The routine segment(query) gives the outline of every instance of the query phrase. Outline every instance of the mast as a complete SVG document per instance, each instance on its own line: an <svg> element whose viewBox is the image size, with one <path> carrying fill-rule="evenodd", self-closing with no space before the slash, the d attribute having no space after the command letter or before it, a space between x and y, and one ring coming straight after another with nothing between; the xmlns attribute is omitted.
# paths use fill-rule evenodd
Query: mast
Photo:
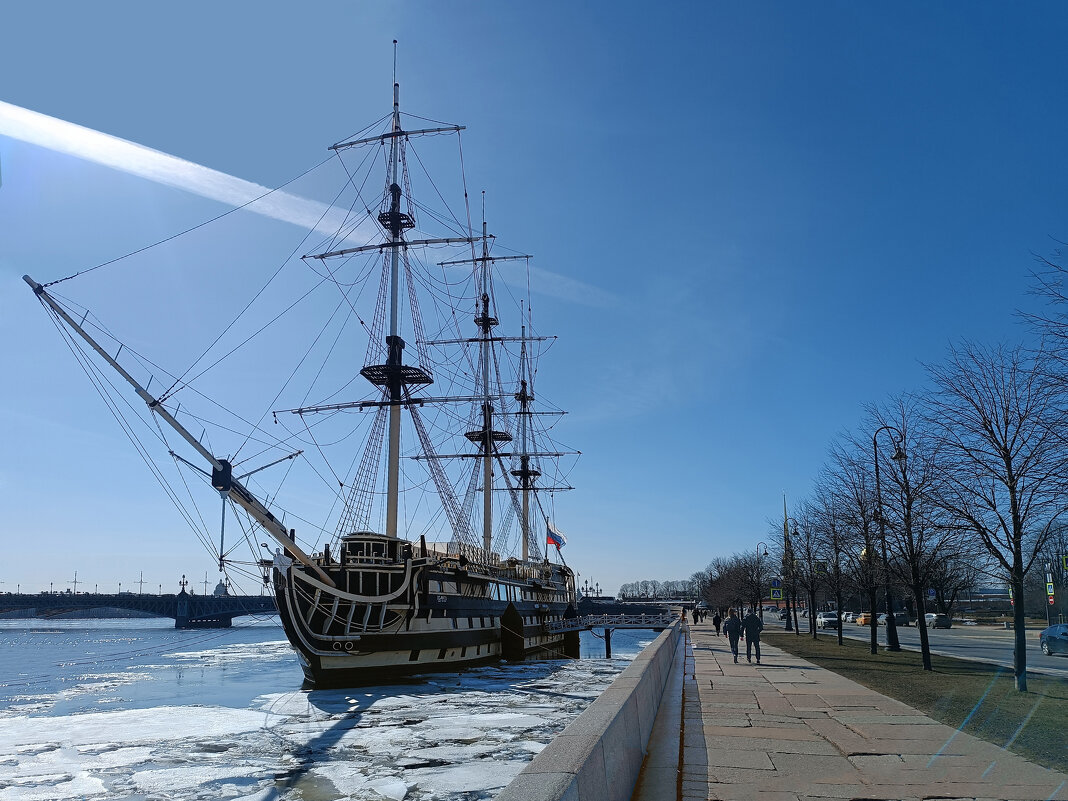
<svg viewBox="0 0 1068 801"><path fill-rule="evenodd" d="M528 438L528 408L533 396L529 394L526 376L527 367L526 328L525 322L521 328L520 381L520 390L515 396L520 405L520 469L516 472L521 481L522 491L522 518L521 522L522 544L522 559L526 562L529 558L529 534L530 530L529 501L531 482L530 460Z"/></svg>
<svg viewBox="0 0 1068 801"><path fill-rule="evenodd" d="M489 377L490 367L490 338L492 327L498 323L497 319L490 316L489 310L488 277L489 272L487 226L483 213L482 232L481 296L482 314L476 320L481 332L480 351L482 375L483 403L483 530L484 549L488 558L492 545L492 483L493 437L492 422L493 408L491 403Z"/></svg>
<svg viewBox="0 0 1068 801"><path fill-rule="evenodd" d="M414 246L441 244L470 244L475 241L470 237L434 238L410 241L404 238L404 232L415 227L415 221L411 215L401 210L402 189L399 182L404 156L404 142L412 136L462 131L464 126L450 126L410 130L403 130L399 104L399 89L394 66L393 109L390 130L385 134L338 143L329 148L337 152L361 145L388 141L390 149L387 171L388 189L388 206L376 218L389 238L381 244L345 248L303 257L322 260L372 251L389 251L389 328L385 337L386 364L367 364L359 371L363 377L383 390L383 402L371 405L388 405L386 520L386 536L398 538L399 475L402 408L406 405L407 387L431 385L435 379L421 366L403 364L404 341L400 334L400 280L402 251ZM307 407L292 411L303 414L330 410L325 407Z"/></svg>
<svg viewBox="0 0 1068 801"><path fill-rule="evenodd" d="M399 461L402 385L400 379L401 354L404 344L399 335L398 307L399 303L399 262L401 237L407 221L409 227L414 227L414 222L399 210L401 190L397 181L400 141L399 83L394 82L394 97L391 150L390 155L391 183L390 187L391 205L387 220L390 234L391 267L390 278L390 332L387 338L389 377L389 408L387 458L387 489L386 536L397 538L397 514L399 495Z"/></svg>

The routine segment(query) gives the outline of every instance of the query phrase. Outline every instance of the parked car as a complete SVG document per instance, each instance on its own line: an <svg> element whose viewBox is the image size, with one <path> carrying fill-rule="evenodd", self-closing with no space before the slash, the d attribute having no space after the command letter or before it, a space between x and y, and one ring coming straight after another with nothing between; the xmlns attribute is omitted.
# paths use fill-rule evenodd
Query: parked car
<svg viewBox="0 0 1068 801"><path fill-rule="evenodd" d="M1068 624L1056 624L1041 631L1039 636L1040 642L1040 648L1045 655L1064 654L1068 654Z"/></svg>
<svg viewBox="0 0 1068 801"><path fill-rule="evenodd" d="M861 626L866 626L871 624L872 614L869 612L862 612L856 616L855 622Z"/></svg>
<svg viewBox="0 0 1068 801"><path fill-rule="evenodd" d="M816 628L825 629L829 628L837 630L838 626L838 617L836 613L832 612L819 612L816 617Z"/></svg>
<svg viewBox="0 0 1068 801"><path fill-rule="evenodd" d="M894 620L896 625L901 626L908 626L909 624L908 614L905 612L896 612ZM883 626L887 625L886 614L884 613L878 616L878 625Z"/></svg>
<svg viewBox="0 0 1068 801"><path fill-rule="evenodd" d="M853 623L856 621L857 613L852 611L842 612L842 621L845 623Z"/></svg>
<svg viewBox="0 0 1068 801"><path fill-rule="evenodd" d="M941 628L948 629L952 627L952 621L949 616L939 613L927 613L925 616L925 623L928 628Z"/></svg>

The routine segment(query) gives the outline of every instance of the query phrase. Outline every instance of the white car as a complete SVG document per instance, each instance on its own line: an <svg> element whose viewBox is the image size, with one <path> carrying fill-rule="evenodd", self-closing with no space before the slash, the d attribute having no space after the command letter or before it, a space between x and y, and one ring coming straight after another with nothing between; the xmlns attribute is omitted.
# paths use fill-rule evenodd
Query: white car
<svg viewBox="0 0 1068 801"><path fill-rule="evenodd" d="M816 624L817 628L824 629L830 628L833 629L838 629L838 615L833 612L819 612L816 618Z"/></svg>

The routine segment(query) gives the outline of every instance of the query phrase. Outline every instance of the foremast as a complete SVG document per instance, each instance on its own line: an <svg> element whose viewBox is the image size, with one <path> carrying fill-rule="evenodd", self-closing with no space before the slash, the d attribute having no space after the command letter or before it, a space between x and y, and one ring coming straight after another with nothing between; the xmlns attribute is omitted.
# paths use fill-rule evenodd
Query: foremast
<svg viewBox="0 0 1068 801"><path fill-rule="evenodd" d="M393 112L390 157L391 182L390 187L390 210L379 215L379 221L390 234L390 332L386 339L388 352L387 363L388 390L390 403L388 415L386 536L397 538L397 515L399 496L399 458L402 402L404 386L402 360L403 341L399 335L399 273L400 253L403 231L414 227L414 219L400 211L401 188L398 183L400 132L399 84L395 82L393 88ZM418 383L429 383L433 380L424 373L427 380Z"/></svg>
<svg viewBox="0 0 1068 801"><path fill-rule="evenodd" d="M407 387L431 385L434 377L420 366L404 364L403 359L404 341L400 334L400 270L403 250L412 246L439 244L471 244L474 240L469 237L444 238L407 241L403 233L415 227L415 219L401 209L402 188L399 184L403 142L411 136L462 131L463 125L405 131L401 123L398 82L394 82L392 119L389 133L335 144L329 148L335 152L365 144L388 142L390 150L387 169L389 206L376 217L389 239L385 243L337 250L305 257L323 260L376 250L389 252L389 333L385 336L386 364L365 365L360 372L363 377L382 389L388 410L387 451L386 536L398 538L398 510L400 490L400 452L402 409L406 403ZM329 407L306 407L293 412L308 413L324 410Z"/></svg>

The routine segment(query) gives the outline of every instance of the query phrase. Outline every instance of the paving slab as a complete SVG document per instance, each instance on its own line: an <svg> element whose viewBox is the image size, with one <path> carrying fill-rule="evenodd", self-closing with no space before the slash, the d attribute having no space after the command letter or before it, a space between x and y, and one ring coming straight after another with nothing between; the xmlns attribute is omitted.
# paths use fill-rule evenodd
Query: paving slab
<svg viewBox="0 0 1068 801"><path fill-rule="evenodd" d="M1039 766L1005 750L937 722L910 707L763 642L761 664L733 661L726 642L707 625L687 626L684 661L685 680L676 683L682 695L674 709L680 727L678 780L674 796L665 796L666 782L659 783L660 794L636 792L632 801L715 799L778 801L934 801L1000 799L1004 801L1068 801L1068 775ZM666 770L662 759L654 769Z"/></svg>

